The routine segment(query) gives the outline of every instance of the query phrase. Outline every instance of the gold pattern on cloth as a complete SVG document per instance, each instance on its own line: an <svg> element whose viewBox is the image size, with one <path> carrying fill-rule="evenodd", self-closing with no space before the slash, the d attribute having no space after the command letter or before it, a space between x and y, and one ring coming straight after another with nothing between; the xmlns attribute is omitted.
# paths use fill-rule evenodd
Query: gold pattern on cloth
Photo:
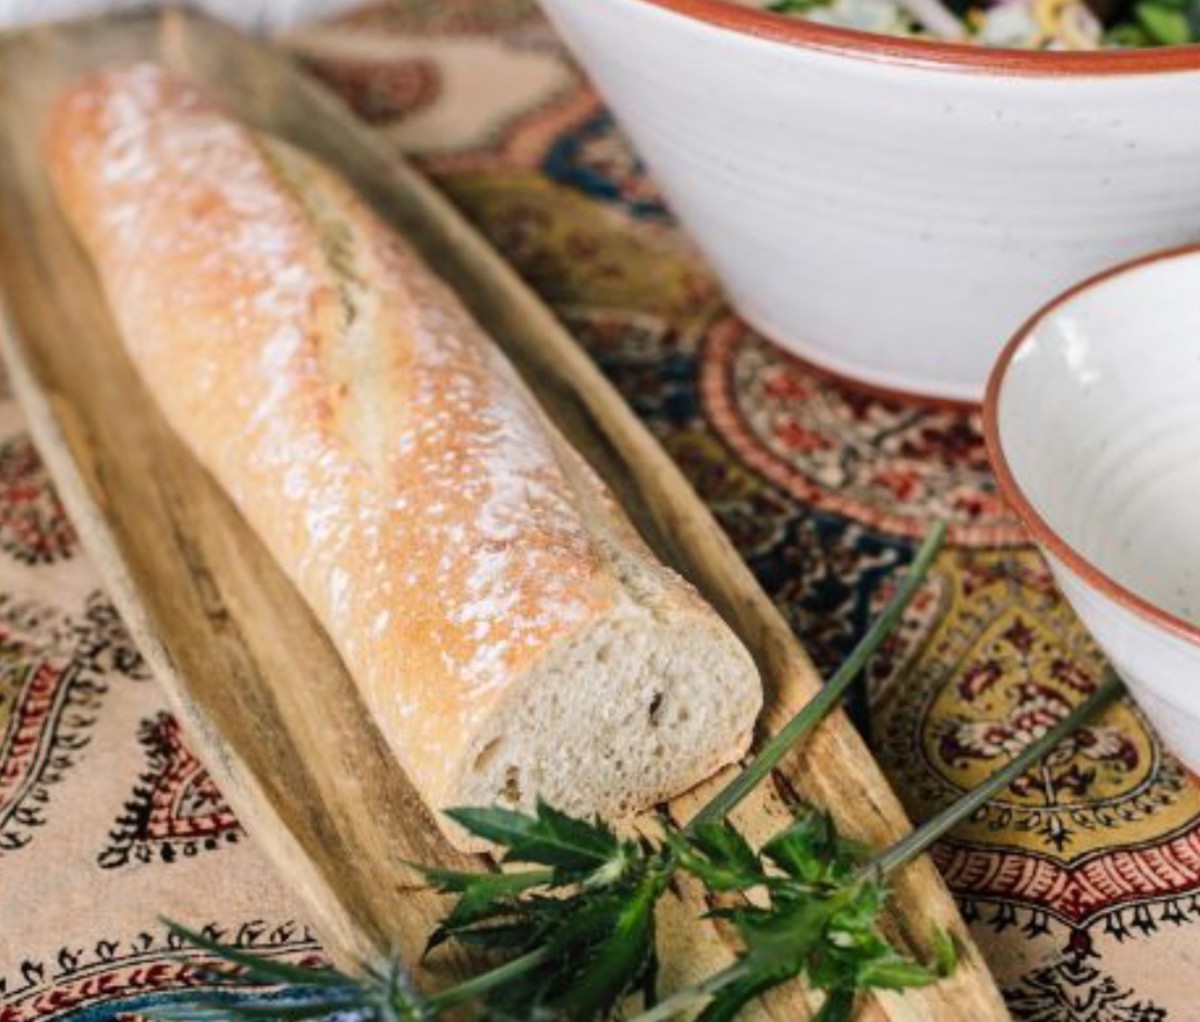
<svg viewBox="0 0 1200 1022"><path fill-rule="evenodd" d="M995 491L974 414L884 399L827 378L760 338L733 315L700 257L674 223L652 181L532 5L524 0L397 0L297 34L289 44L393 144L413 156L550 304L684 469L824 670L837 663L885 601L931 519L950 521L952 543L849 707L914 818L926 817L975 783L1061 716L1093 687L1103 662ZM196 978L156 921L159 914L214 926L220 938L295 958L316 953L300 909L276 880L179 734L80 552L14 407L0 384L0 1022L135 1009ZM1039 1022L1200 1022L1200 792L1128 702L1081 732L936 848L935 856L1019 1020Z"/></svg>

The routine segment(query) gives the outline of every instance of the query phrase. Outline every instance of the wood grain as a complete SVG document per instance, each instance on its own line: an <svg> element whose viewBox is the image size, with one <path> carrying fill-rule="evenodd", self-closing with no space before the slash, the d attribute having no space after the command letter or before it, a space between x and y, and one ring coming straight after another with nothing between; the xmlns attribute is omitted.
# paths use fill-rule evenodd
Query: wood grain
<svg viewBox="0 0 1200 1022"><path fill-rule="evenodd" d="M762 733L777 729L820 684L800 645L679 471L555 319L439 193L284 56L203 19L174 14L107 19L25 31L0 39L0 282L6 310L2 339L13 382L65 501L114 599L196 746L247 827L307 905L325 944L346 965L398 952L414 964L443 905L405 864L406 860L494 868L446 846L401 770L390 759L340 661L306 607L220 490L167 428L125 356L92 272L56 209L36 149L47 105L58 90L88 66L153 56L194 78L244 119L314 152L345 173L451 283L516 364L562 430L607 480L657 553L693 581L747 642L764 674L769 697ZM909 827L898 802L855 732L839 714L738 813L739 824L760 837L783 823L795 796L830 806L847 832L876 845L894 838ZM861 1012L866 1019L1006 1019L1000 997L934 868L924 859L899 876L888 926L905 945L922 954L936 925L952 933L963 958L955 977L928 990L874 999ZM704 906L686 883L662 907L665 989L727 962L734 947L727 933L693 918ZM767 998L752 1014L781 1021L805 1017L817 1001L794 985ZM452 981L473 966L463 953L439 954L416 972L431 987ZM685 818L705 793L697 790L673 802L670 812Z"/></svg>

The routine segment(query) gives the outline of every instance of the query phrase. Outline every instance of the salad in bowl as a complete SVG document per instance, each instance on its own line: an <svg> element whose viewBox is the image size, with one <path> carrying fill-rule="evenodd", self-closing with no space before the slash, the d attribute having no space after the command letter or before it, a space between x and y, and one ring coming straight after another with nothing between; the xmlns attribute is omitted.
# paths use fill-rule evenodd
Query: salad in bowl
<svg viewBox="0 0 1200 1022"><path fill-rule="evenodd" d="M1186 44L1200 40L1200 4L1190 0L1136 0L1132 3L1118 4L1101 0L923 0L774 0L763 5L767 11L860 31L1000 47L1069 51L1086 51L1109 47L1139 47Z"/></svg>

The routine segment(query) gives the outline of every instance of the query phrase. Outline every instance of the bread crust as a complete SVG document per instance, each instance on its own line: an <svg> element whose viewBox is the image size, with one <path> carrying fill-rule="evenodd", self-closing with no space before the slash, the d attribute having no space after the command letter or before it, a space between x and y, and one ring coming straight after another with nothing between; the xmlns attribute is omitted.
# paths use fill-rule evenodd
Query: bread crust
<svg viewBox="0 0 1200 1022"><path fill-rule="evenodd" d="M653 558L601 482L555 430L508 362L451 293L341 179L308 157L225 116L194 88L149 64L94 73L61 98L46 135L47 164L59 198L97 267L129 352L170 424L220 482L307 600L335 643L382 732L422 796L435 808L452 803L479 752L488 721L521 693L521 683L549 652L635 604L723 638L754 674L748 655L689 586ZM729 735L708 771L741 754L749 733ZM633 595L617 561L635 559L644 592ZM642 804L673 792L645 791Z"/></svg>

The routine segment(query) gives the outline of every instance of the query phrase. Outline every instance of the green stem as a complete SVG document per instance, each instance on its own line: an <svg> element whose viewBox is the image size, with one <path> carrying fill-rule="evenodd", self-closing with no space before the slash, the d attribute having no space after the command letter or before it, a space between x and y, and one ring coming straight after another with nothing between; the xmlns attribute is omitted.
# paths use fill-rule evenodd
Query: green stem
<svg viewBox="0 0 1200 1022"><path fill-rule="evenodd" d="M851 881L847 889L863 882L880 878L903 866L927 850L930 845L958 823L972 814L1052 750L1063 740L1125 694L1125 687L1120 678L1110 669L1097 689L1056 725L1030 744L1001 769L921 826L880 854ZM744 976L745 966L736 962L699 985L681 989L652 1008L636 1016L632 1022L664 1022L699 1001Z"/></svg>
<svg viewBox="0 0 1200 1022"><path fill-rule="evenodd" d="M697 1001L711 996L726 986L743 978L749 972L743 963L735 962L698 985L682 988L647 1010L635 1016L631 1022L665 1022L685 1010Z"/></svg>
<svg viewBox="0 0 1200 1022"><path fill-rule="evenodd" d="M512 960L427 998L428 1004L438 1012L448 1007L476 998L494 988L537 967L545 962L549 956L549 950L543 947Z"/></svg>
<svg viewBox="0 0 1200 1022"><path fill-rule="evenodd" d="M1098 688L1056 725L1030 744L1008 763L987 779L877 856L863 871L863 875L878 877L885 876L915 859L952 828L974 813L1050 752L1063 740L1126 693L1124 683L1110 668Z"/></svg>
<svg viewBox="0 0 1200 1022"><path fill-rule="evenodd" d="M932 529L915 556L897 593L835 673L821 689L761 751L754 760L699 810L683 830L684 835L692 833L698 826L722 820L768 775L799 739L809 733L843 698L846 691L890 632L917 591L944 540L946 528L940 521Z"/></svg>

